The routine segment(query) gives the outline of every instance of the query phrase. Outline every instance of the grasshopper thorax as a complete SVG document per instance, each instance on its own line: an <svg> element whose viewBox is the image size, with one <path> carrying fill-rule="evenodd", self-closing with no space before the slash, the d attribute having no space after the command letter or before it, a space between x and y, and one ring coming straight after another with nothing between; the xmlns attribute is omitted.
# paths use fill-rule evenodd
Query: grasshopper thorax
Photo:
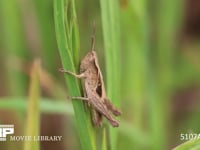
<svg viewBox="0 0 200 150"><path fill-rule="evenodd" d="M80 72L84 72L85 71L92 66L94 66L95 62L96 57L97 59L96 52L95 51L92 51L88 52L88 53L83 59L81 62L80 68Z"/></svg>

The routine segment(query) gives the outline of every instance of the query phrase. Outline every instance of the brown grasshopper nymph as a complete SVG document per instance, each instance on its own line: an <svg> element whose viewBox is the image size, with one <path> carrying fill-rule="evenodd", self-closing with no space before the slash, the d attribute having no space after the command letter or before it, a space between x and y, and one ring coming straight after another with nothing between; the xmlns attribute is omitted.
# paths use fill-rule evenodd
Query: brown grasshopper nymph
<svg viewBox="0 0 200 150"><path fill-rule="evenodd" d="M112 114L116 116L121 115L121 111L116 108L107 97L106 93L102 74L100 69L96 52L93 50L94 48L94 37L93 35L92 40L92 51L88 52L88 53L83 59L81 62L80 69L80 74L76 74L72 72L66 70L60 69L61 72L66 73L67 73L76 77L84 80L84 88L86 97L70 97L73 99L78 99L83 100L88 102L90 107L92 108L92 113L93 121L94 125L99 126L103 125L102 124L102 116L106 117L113 127L117 127L119 126L119 122L112 116Z"/></svg>

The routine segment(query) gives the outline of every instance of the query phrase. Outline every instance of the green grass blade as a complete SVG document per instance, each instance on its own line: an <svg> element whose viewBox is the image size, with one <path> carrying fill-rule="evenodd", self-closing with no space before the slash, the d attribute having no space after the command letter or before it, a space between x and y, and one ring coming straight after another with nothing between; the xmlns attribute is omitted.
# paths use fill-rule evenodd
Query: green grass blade
<svg viewBox="0 0 200 150"><path fill-rule="evenodd" d="M40 80L39 82L40 63L37 61L36 60L31 71L31 76L29 94L28 110L27 115L27 120L26 127L25 136L39 136L40 134L40 112L39 108L40 98ZM40 150L40 142L38 141L24 141L24 150Z"/></svg>
<svg viewBox="0 0 200 150"><path fill-rule="evenodd" d="M74 44L78 45L80 43L74 42L72 40L70 29L75 30L74 27L78 30L75 22L76 19L74 15L68 13L72 12L72 11L67 11L67 16L66 13L65 6L68 6L66 7L73 10L73 12L75 11L75 7L72 7L72 1L68 1L60 0L54 0L54 17L55 21L56 35L59 51L63 66L64 69L69 70L73 72L75 72L75 66L74 53L78 53L76 52L79 51L71 48L77 48L80 46L71 45ZM88 119L89 117L84 109L83 104L82 102L77 100L78 101L72 101L76 118L77 124L77 129L78 131L81 144L83 150L94 150L95 148L93 131L90 120ZM80 96L81 94L79 85L77 79L71 76L67 75L66 76L66 81L68 86L69 92L70 95L75 96ZM71 15L74 17L67 18L65 18L69 16Z"/></svg>
<svg viewBox="0 0 200 150"><path fill-rule="evenodd" d="M58 59L58 55L55 51L56 47L55 36L55 31L51 29L55 28L54 27L54 23L53 21L51 12L53 7L52 6L53 0L43 1L39 0L35 0L30 3L35 5L35 12L37 16L39 28L39 35L40 33L42 47L40 48L42 49L41 53L43 60L43 64L48 71L55 74L57 71L55 68L57 67L57 63L55 63Z"/></svg>
<svg viewBox="0 0 200 150"><path fill-rule="evenodd" d="M200 148L200 139L195 139L197 140L191 140L184 143L174 148L173 150L199 150Z"/></svg>
<svg viewBox="0 0 200 150"><path fill-rule="evenodd" d="M184 4L184 2L180 0L175 1L171 0L167 1L159 1L157 4L156 20L157 32L157 38L155 50L156 62L155 70L152 71L152 77L154 77L151 84L153 86L149 89L153 91L151 91L151 104L152 116L151 120L152 126L152 137L153 149L165 149L167 146L167 142L169 130L168 126L170 121L170 108L172 95L173 85L173 74L174 70L173 70L175 54L176 43L175 42L179 27L182 19L181 14L182 16L182 11Z"/></svg>
<svg viewBox="0 0 200 150"><path fill-rule="evenodd" d="M126 105L125 107L130 109L125 109L125 114L131 114L133 115L128 115L128 119L131 124L135 127L142 131L146 118L144 118L144 107L146 102L146 98L147 76L148 72L147 71L147 67L148 61L147 54L149 46L149 41L148 35L149 29L149 25L147 9L147 0L132 0L127 3L123 10L121 8L121 19L123 32L121 34L123 46L123 59L122 63L123 67L122 69L123 75L122 91L123 99L126 99ZM126 140L123 144L125 148L134 149L140 149L145 146L150 144L138 142L137 141L136 137L131 140Z"/></svg>
<svg viewBox="0 0 200 150"><path fill-rule="evenodd" d="M39 106L40 110L41 113L52 114L62 114L73 115L74 113L72 105L66 101L53 99L41 98ZM24 112L26 111L27 103L27 98L23 97L22 98L14 97L2 97L4 98L0 98L0 109L3 110L16 110L18 112Z"/></svg>
<svg viewBox="0 0 200 150"><path fill-rule="evenodd" d="M18 0L10 0L6 1L2 0L0 2L0 6L1 24L3 40L3 48L0 50L3 52L1 52L4 57L2 57L2 61L5 66L5 71L4 69L3 73L5 76L6 81L5 88L7 92L11 95L20 96L24 95L26 93L27 85L27 77L22 70L23 70L22 60L27 60L29 53L27 50L27 47L22 24L22 20L20 12L20 5Z"/></svg>
<svg viewBox="0 0 200 150"><path fill-rule="evenodd" d="M101 12L103 31L103 35L105 47L106 68L107 86L107 92L108 96L115 105L119 106L120 104L120 97L121 99L120 91L121 93L120 84L120 58L120 54L119 27L119 2L115 0L102 0L100 1L101 7ZM116 149L117 137L117 129L110 128L110 138L111 149Z"/></svg>

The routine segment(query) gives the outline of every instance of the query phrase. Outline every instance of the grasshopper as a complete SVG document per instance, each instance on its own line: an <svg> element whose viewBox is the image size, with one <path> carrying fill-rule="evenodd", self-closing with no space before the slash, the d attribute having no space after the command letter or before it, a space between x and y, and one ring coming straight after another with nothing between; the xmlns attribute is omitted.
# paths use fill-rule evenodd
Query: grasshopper
<svg viewBox="0 0 200 150"><path fill-rule="evenodd" d="M73 76L78 78L83 79L85 97L70 97L73 99L77 99L85 101L87 101L89 105L91 108L93 124L96 126L100 127L102 126L103 116L106 117L113 127L119 127L119 122L111 115L120 116L122 112L114 106L108 98L106 94L105 87L102 74L100 69L96 52L94 51L95 35L96 34L93 34L91 42L91 51L87 53L87 54L82 60L80 66L80 74L76 74L70 71L62 69L58 70L61 72L66 73Z"/></svg>

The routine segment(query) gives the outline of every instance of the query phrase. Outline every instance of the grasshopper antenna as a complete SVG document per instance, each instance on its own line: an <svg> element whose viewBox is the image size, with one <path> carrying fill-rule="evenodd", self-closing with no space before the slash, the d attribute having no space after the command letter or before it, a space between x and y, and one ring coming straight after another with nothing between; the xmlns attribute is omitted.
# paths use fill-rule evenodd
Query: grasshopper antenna
<svg viewBox="0 0 200 150"><path fill-rule="evenodd" d="M93 33L91 37L91 51L94 51L95 41L96 27L95 21L93 24Z"/></svg>

